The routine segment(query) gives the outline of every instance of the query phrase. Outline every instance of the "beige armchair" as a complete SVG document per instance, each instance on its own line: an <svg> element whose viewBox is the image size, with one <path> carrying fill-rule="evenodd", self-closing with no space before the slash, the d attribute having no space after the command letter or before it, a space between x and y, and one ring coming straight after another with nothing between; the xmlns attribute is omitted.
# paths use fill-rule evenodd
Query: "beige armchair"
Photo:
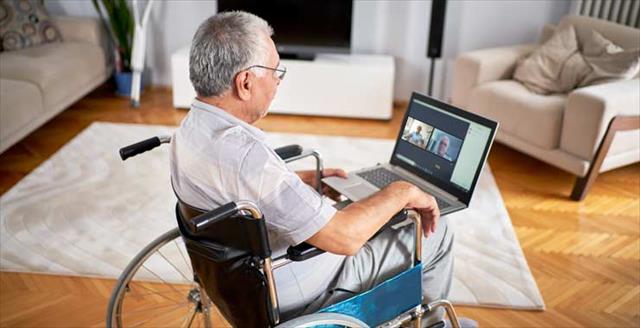
<svg viewBox="0 0 640 328"><path fill-rule="evenodd" d="M497 141L550 164L576 175L577 179L570 198L577 200L583 199L599 173L640 161L640 80L638 76L630 80L592 86L576 89L568 94L539 95L531 92L518 82L512 79L517 60L533 51L536 46L532 44L472 51L461 55L455 61L451 103L464 109L492 118L500 123ZM579 43L595 30L625 49L640 47L640 30L593 18L577 16L566 16L559 22L558 27L574 25ZM541 42L549 38L554 28L546 25Z"/></svg>

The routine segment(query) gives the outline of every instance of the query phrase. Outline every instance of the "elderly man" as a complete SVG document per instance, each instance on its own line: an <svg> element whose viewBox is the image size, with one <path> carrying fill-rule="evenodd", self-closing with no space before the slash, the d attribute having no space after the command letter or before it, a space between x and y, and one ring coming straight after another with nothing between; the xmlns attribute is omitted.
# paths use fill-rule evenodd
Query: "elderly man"
<svg viewBox="0 0 640 328"><path fill-rule="evenodd" d="M250 200L258 204L264 214L272 249L277 256L289 246L307 242L328 252L308 261L293 264L275 271L279 302L285 317L310 312L368 289L409 267L412 247L411 227L385 231L370 241L371 237L396 213L405 208L415 208L423 216L423 228L427 236L423 243L424 276L423 293L428 300L446 297L450 286L452 267L452 234L444 222L438 222L439 212L435 199L407 182L393 183L371 197L337 210L311 188L315 177L311 172L293 173L265 142L265 133L252 125L264 117L286 70L281 64L273 40L271 27L259 17L243 12L224 12L207 19L196 32L190 51L190 78L197 94L190 111L173 137L171 155L171 175L175 190L183 201L200 208L211 209L231 201ZM325 176L345 176L344 170L330 169L323 172Z"/></svg>
<svg viewBox="0 0 640 328"><path fill-rule="evenodd" d="M447 135L442 135L444 136L441 136L437 144L436 153L440 156L450 161L452 160L451 157L447 154L449 146L450 140Z"/></svg>
<svg viewBox="0 0 640 328"><path fill-rule="evenodd" d="M415 131L410 133L407 138L409 142L422 147L424 148L425 139L423 135L422 134L422 126L417 126L416 130Z"/></svg>

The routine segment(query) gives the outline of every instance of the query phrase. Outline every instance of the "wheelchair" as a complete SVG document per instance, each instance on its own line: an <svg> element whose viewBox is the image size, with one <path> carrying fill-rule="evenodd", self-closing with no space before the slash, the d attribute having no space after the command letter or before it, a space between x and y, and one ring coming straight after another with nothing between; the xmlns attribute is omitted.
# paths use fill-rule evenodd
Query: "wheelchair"
<svg viewBox="0 0 640 328"><path fill-rule="evenodd" d="M177 227L161 235L141 250L124 269L112 291L106 314L106 327L157 327L161 326L182 327L212 327L213 321L222 322L222 318L236 327L314 327L318 326L369 327L421 327L422 316L442 306L453 328L458 328L459 324L453 306L446 300L438 300L427 304L423 302L421 283L422 266L421 262L422 234L419 214L411 210L405 210L397 214L380 231L406 221L413 222L415 238L412 267L367 291L325 308L316 313L293 318L283 318L279 310L277 292L274 280L274 271L292 262L306 261L325 252L306 243L289 247L284 255L272 259L264 217L257 205L249 201L232 202L209 211L193 207L178 198L175 210ZM292 145L276 149L276 153L287 163L307 157L315 156L317 173L322 171L322 160L319 153ZM122 161L171 141L170 136L158 136L120 149ZM444 322L440 321L430 327L444 327ZM321 184L317 183L318 193L322 193Z"/></svg>

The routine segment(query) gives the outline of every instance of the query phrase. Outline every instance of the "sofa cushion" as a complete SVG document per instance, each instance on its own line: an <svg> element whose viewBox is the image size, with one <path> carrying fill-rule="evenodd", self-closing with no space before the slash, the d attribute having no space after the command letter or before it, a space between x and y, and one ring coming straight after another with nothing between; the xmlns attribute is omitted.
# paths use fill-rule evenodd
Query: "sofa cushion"
<svg viewBox="0 0 640 328"><path fill-rule="evenodd" d="M570 25L574 26L578 43L581 49L587 40L591 38L594 30L599 32L605 38L611 41L625 50L640 48L640 29L600 19L584 16L569 15L562 18L558 24L558 28L562 28ZM640 77L640 72L635 77Z"/></svg>
<svg viewBox="0 0 640 328"><path fill-rule="evenodd" d="M544 149L553 149L558 148L561 132L563 113L567 96L563 94L545 95L540 95L532 92L518 82L510 80L502 80L481 84L473 90L470 99L469 110L488 117L500 123L499 133L505 132Z"/></svg>
<svg viewBox="0 0 640 328"><path fill-rule="evenodd" d="M42 1L32 0L28 0L16 1L18 0L6 1L2 0L0 4L0 50L5 51L12 51L39 45L50 42L58 42L62 40L61 32L56 25L50 18L46 10Z"/></svg>
<svg viewBox="0 0 640 328"><path fill-rule="evenodd" d="M44 115L44 111L42 103L42 95L37 85L28 82L6 79L2 78L0 82L0 138L3 142L18 131L26 127L30 121Z"/></svg>
<svg viewBox="0 0 640 328"><path fill-rule="evenodd" d="M640 69L640 48L630 49L625 50L602 36L601 34L594 30L591 38L586 40L583 46L583 54L586 61L590 67L590 72L579 86L585 86L597 84L608 83L618 80L628 80L637 75Z"/></svg>
<svg viewBox="0 0 640 328"><path fill-rule="evenodd" d="M578 50L578 45L574 29L571 25L565 28L556 30L553 36L536 50L529 56L520 60L514 74L514 79L520 82L533 92L541 94L562 93L566 93L574 89L582 81L589 71L589 67Z"/></svg>
<svg viewBox="0 0 640 328"><path fill-rule="evenodd" d="M575 28L578 44L582 47L588 39L592 38L592 31L597 31L605 38L625 49L632 49L640 47L640 30L635 28L600 19L584 16L576 16L570 15L562 18L557 27L561 29L571 25Z"/></svg>
<svg viewBox="0 0 640 328"><path fill-rule="evenodd" d="M63 42L65 43L52 43L11 52L4 52L0 54L0 77L10 79L27 81L36 84L42 91L44 95L44 107L48 110L58 110L57 105L67 98L77 93L77 89L82 89L94 80L103 76L106 69L105 60L105 55L101 47L86 43Z"/></svg>

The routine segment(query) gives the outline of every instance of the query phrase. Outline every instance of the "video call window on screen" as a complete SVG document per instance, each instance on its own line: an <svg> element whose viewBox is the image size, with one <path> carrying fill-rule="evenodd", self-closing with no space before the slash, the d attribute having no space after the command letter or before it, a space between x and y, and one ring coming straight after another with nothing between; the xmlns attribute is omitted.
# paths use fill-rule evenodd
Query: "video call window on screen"
<svg viewBox="0 0 640 328"><path fill-rule="evenodd" d="M402 135L402 139L422 149L426 149L427 144L432 132L434 129L433 127L425 123L410 117L409 117L406 124Z"/></svg>
<svg viewBox="0 0 640 328"><path fill-rule="evenodd" d="M419 120L409 117L403 131L402 139L424 150L426 150L442 158L451 162L455 162L458 156L462 143L461 139L443 131L435 128Z"/></svg>
<svg viewBox="0 0 640 328"><path fill-rule="evenodd" d="M431 153L435 154L451 162L455 162L457 158L462 144L462 140L452 135L440 130L435 129L429 142L428 149Z"/></svg>

